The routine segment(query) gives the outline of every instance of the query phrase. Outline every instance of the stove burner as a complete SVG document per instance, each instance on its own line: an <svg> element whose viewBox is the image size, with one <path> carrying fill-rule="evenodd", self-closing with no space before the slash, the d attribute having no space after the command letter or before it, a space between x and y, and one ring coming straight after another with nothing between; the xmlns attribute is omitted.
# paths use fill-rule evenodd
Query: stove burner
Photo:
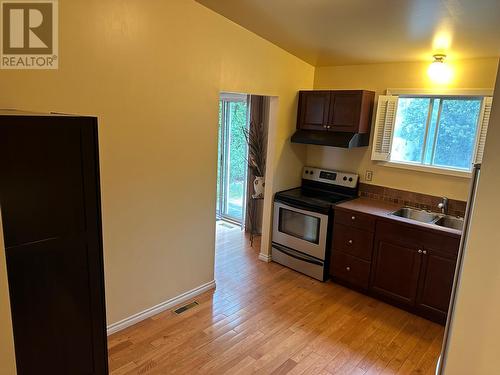
<svg viewBox="0 0 500 375"><path fill-rule="evenodd" d="M294 205L296 207L323 213L331 212L332 206L343 201L357 197L358 187L358 175L334 171L327 171L309 167L304 167L302 186L297 188L283 191L276 193L275 200Z"/></svg>
<svg viewBox="0 0 500 375"><path fill-rule="evenodd" d="M341 194L331 193L315 189L310 189L303 187L297 188L280 192L276 194L276 200L290 203L298 205L304 205L308 207L316 207L324 211L330 209L332 205L351 198L350 196L343 195Z"/></svg>

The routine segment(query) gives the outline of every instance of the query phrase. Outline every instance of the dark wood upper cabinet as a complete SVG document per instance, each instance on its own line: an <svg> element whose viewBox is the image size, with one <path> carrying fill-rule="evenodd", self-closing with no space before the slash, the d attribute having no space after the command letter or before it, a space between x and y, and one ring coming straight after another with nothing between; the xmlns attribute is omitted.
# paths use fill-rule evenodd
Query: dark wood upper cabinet
<svg viewBox="0 0 500 375"><path fill-rule="evenodd" d="M330 101L330 91L309 91L307 92L301 92L299 96L299 115L298 120L301 129L314 130L325 130L328 120Z"/></svg>
<svg viewBox="0 0 500 375"><path fill-rule="evenodd" d="M346 90L324 91L314 90L312 91L301 91L299 94L299 108L297 120L297 128L304 130L315 130L345 132L360 133L369 133L371 126L371 119L373 110L374 96L374 92L362 90Z"/></svg>
<svg viewBox="0 0 500 375"><path fill-rule="evenodd" d="M61 116L5 115L0 115L0 203L2 214L17 370L19 375L44 374L83 374L103 375L108 374L100 201L97 129L97 119L90 117Z"/></svg>

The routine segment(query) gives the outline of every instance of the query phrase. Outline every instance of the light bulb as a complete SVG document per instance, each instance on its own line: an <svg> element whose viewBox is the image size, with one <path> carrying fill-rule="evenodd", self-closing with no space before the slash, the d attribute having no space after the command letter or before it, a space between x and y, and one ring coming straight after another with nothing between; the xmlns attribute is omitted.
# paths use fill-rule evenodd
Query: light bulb
<svg viewBox="0 0 500 375"><path fill-rule="evenodd" d="M446 55L434 55L434 62L429 66L428 70L428 74L430 78L434 83L441 84L446 84L450 82L452 78L453 74L451 67L445 62Z"/></svg>

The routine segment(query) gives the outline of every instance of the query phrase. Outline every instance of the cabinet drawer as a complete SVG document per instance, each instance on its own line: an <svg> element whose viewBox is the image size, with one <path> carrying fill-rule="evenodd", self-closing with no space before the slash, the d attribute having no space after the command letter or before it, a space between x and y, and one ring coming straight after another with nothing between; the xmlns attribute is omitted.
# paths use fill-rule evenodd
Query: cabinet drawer
<svg viewBox="0 0 500 375"><path fill-rule="evenodd" d="M337 223L334 225L333 244L332 248L371 262L373 245L373 233L367 231Z"/></svg>
<svg viewBox="0 0 500 375"><path fill-rule="evenodd" d="M359 259L337 250L332 251L332 256L330 270L332 276L362 288L366 288L368 287L370 271L370 263Z"/></svg>
<svg viewBox="0 0 500 375"><path fill-rule="evenodd" d="M335 223L339 223L348 226L373 232L375 228L375 224L376 218L370 215L361 213L354 211L339 209L335 209Z"/></svg>

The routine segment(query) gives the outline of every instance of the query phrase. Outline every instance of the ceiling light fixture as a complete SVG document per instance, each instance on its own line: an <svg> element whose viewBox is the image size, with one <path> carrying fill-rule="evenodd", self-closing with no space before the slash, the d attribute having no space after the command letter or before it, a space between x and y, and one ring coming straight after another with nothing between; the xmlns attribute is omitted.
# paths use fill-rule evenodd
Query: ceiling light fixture
<svg viewBox="0 0 500 375"><path fill-rule="evenodd" d="M453 74L451 67L446 62L446 54L435 54L433 56L434 60L431 64L428 69L428 74L430 78L434 83L441 84L446 84L450 82Z"/></svg>

